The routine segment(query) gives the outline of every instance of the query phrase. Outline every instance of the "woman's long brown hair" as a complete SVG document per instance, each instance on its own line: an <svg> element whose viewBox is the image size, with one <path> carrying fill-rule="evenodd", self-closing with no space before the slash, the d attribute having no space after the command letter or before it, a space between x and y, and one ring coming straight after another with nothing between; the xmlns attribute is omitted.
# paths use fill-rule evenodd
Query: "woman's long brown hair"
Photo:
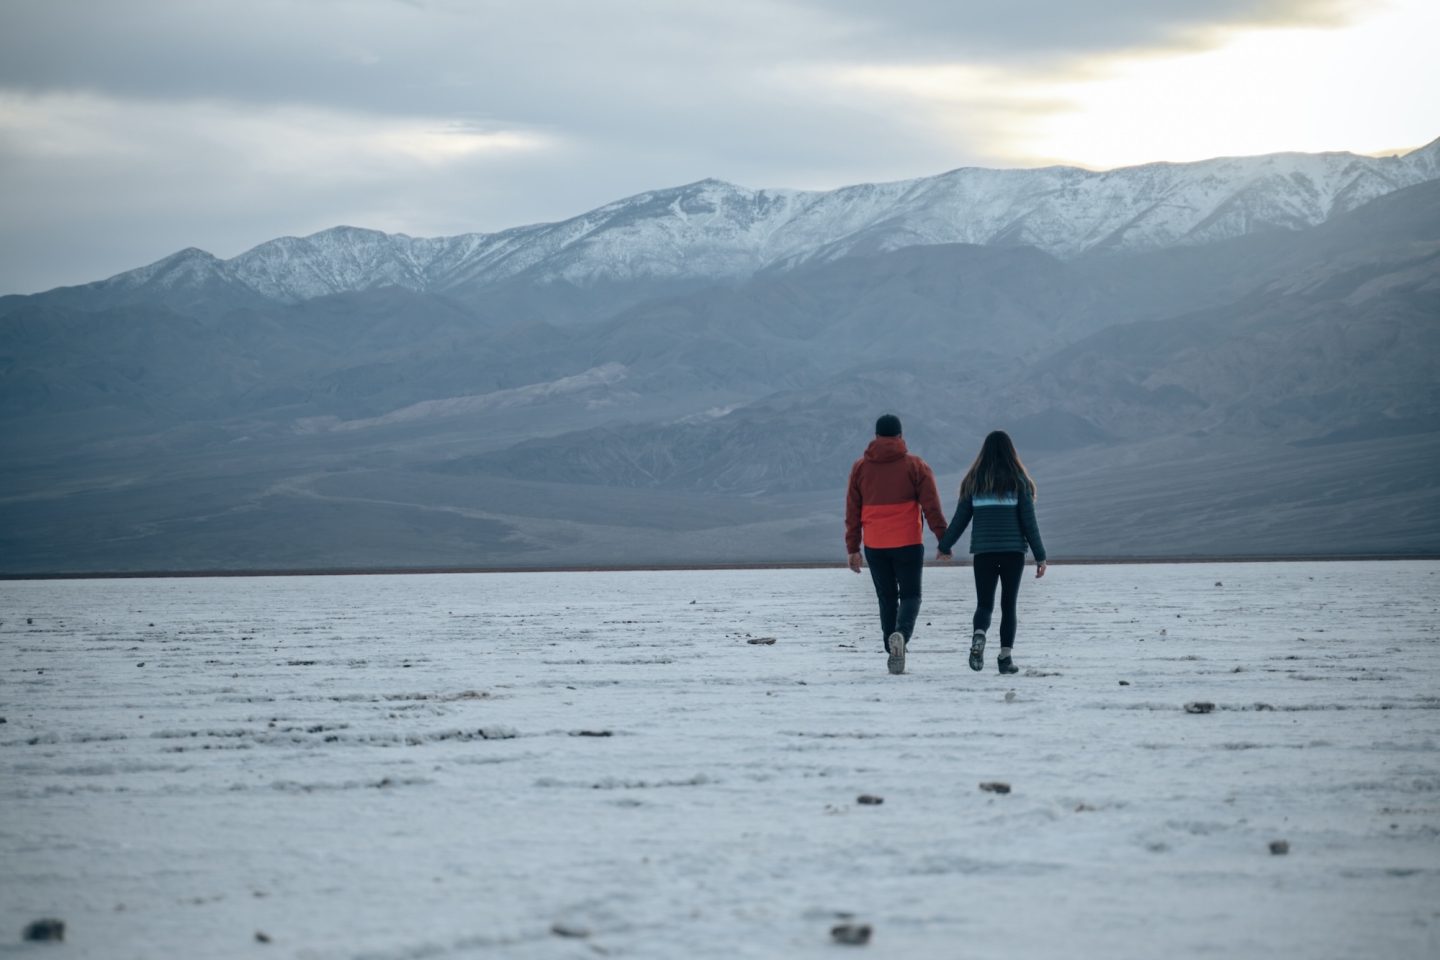
<svg viewBox="0 0 1440 960"><path fill-rule="evenodd" d="M1020 459L1011 438L1003 430L992 431L985 439L980 452L961 482L960 491L961 498L984 494L1020 493L1023 482L1032 498L1036 496L1037 486Z"/></svg>

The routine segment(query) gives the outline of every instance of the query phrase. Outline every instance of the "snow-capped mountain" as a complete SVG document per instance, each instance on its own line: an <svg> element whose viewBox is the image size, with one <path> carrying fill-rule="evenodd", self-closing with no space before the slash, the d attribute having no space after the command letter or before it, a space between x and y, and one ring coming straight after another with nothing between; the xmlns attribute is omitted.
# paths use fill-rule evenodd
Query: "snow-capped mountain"
<svg viewBox="0 0 1440 960"><path fill-rule="evenodd" d="M1137 251L1213 242L1260 231L1308 228L1397 189L1440 177L1440 140L1403 156L1376 158L1343 153L1288 153L1187 163L1156 163L1096 173L1068 166L1016 171L967 167L929 178L845 187L832 191L754 190L715 180L638 194L559 223L523 226L496 233L422 239L347 226L270 241L227 261L192 248L90 287L110 292L179 292L223 288L286 302L389 285L434 292L480 288L520 276L538 282L564 281L581 286L600 281L737 279L814 260L933 244L1031 245L1065 259L1092 252Z"/></svg>

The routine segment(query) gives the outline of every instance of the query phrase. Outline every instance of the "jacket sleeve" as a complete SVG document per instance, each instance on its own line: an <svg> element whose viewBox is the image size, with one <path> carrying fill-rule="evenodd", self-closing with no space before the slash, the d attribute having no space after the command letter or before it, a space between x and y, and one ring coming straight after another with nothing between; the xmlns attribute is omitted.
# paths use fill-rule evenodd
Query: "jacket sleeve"
<svg viewBox="0 0 1440 960"><path fill-rule="evenodd" d="M925 463L917 459L916 496L919 503L925 520L938 541L944 536L947 528L932 469Z"/></svg>
<svg viewBox="0 0 1440 960"><path fill-rule="evenodd" d="M1035 513L1033 497L1028 490L1022 489L1018 499L1017 509L1022 531L1025 539L1028 543L1037 563L1046 562L1046 552L1039 532Z"/></svg>
<svg viewBox="0 0 1440 960"><path fill-rule="evenodd" d="M860 472L863 459L856 462L852 468L848 484L845 514L845 541L847 554L853 554L860 551L861 543L861 517L862 501L860 487Z"/></svg>
<svg viewBox="0 0 1440 960"><path fill-rule="evenodd" d="M973 510L973 500L969 497L961 497L951 520L938 545L939 552L949 554L952 548L971 521Z"/></svg>

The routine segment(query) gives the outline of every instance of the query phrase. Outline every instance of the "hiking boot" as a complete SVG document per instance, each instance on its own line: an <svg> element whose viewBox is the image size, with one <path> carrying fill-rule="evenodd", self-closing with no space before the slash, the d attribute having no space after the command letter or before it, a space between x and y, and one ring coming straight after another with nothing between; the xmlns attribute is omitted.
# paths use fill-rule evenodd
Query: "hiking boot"
<svg viewBox="0 0 1440 960"><path fill-rule="evenodd" d="M1014 665L1013 660L1007 648L1002 648L1001 654L997 659L997 669L1000 674L1015 674L1019 672L1018 667Z"/></svg>
<svg viewBox="0 0 1440 960"><path fill-rule="evenodd" d="M904 635L897 631L889 635L886 646L888 654L887 665L890 673L894 675L903 674L905 670L906 642Z"/></svg>
<svg viewBox="0 0 1440 960"><path fill-rule="evenodd" d="M978 672L983 668L983 658L986 639L985 631L976 630L973 634L969 657L969 665L971 669Z"/></svg>

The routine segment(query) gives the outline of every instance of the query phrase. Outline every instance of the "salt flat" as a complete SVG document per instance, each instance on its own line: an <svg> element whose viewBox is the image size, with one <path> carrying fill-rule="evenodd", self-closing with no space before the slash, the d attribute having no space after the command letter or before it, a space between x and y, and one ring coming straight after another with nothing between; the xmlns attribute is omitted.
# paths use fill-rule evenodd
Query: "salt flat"
<svg viewBox="0 0 1440 960"><path fill-rule="evenodd" d="M77 958L234 957L821 957L858 950L875 957L1440 957L1440 562L1056 566L1022 587L1018 677L968 670L969 568L932 568L907 676L886 674L868 577L832 570L6 582L0 595L0 953ZM24 924L51 915L67 921L66 944L19 944ZM833 945L828 931L845 913L875 929L867 948ZM1008 781L1008 796L979 790L982 781ZM1214 702L1214 713L1186 713L1191 701Z"/></svg>

